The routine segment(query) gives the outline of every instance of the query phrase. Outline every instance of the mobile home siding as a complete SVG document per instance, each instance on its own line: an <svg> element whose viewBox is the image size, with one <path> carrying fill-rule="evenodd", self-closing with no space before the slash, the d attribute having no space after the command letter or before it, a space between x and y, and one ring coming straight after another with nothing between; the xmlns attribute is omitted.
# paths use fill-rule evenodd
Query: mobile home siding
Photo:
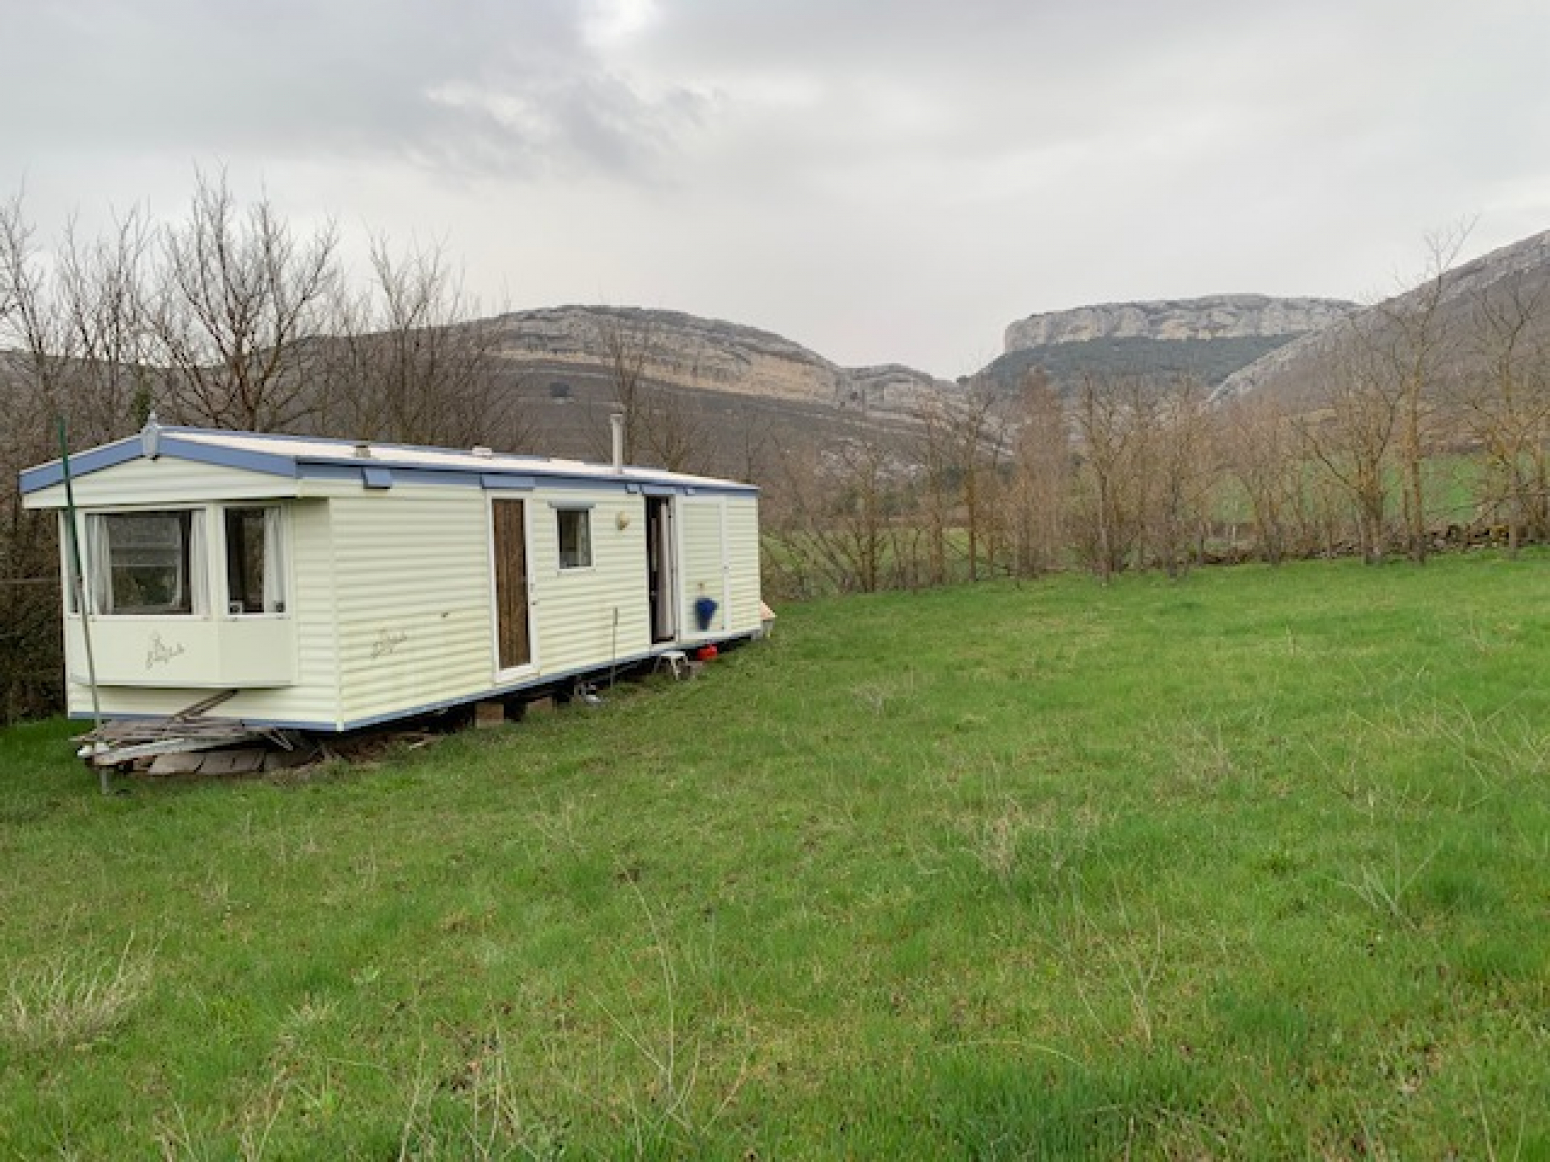
<svg viewBox="0 0 1550 1162"><path fill-rule="evenodd" d="M568 490L562 493L540 490L532 495L528 508L531 547L530 570L536 665L540 676L608 664L616 657L640 656L649 649L650 636L647 588L644 503L639 496L614 491ZM562 570L559 561L556 511L561 507L589 506L592 566Z"/></svg>
<svg viewBox="0 0 1550 1162"><path fill-rule="evenodd" d="M728 631L736 633L751 631L761 625L760 550L757 501L753 499L729 498L724 500L729 614Z"/></svg>
<svg viewBox="0 0 1550 1162"><path fill-rule="evenodd" d="M477 695L491 685L494 667L487 541L489 533L485 496L475 489L396 486L389 490L331 499L334 573L343 721L346 725L432 704Z"/></svg>
<svg viewBox="0 0 1550 1162"><path fill-rule="evenodd" d="M298 495L297 479L165 457L153 460L131 460L104 471L78 477L71 483L78 508L109 508L125 505L127 496L134 507L183 506L223 500L280 498ZM57 484L29 496L29 507L64 507L65 486Z"/></svg>
<svg viewBox="0 0 1550 1162"><path fill-rule="evenodd" d="M679 505L680 556L682 581L680 625L684 639L694 640L715 636L726 631L729 613L725 590L725 559L723 547L723 500L719 498L686 498ZM702 631L695 613L695 604L700 597L709 597L718 604L709 628Z"/></svg>

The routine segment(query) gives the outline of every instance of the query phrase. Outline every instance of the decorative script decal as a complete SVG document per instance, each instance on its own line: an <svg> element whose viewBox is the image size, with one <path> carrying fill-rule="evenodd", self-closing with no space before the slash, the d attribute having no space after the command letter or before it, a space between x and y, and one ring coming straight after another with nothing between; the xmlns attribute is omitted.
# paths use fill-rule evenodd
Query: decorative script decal
<svg viewBox="0 0 1550 1162"><path fill-rule="evenodd" d="M392 655L400 645L409 640L409 635L406 631L381 629L373 645L371 655L374 660Z"/></svg>
<svg viewBox="0 0 1550 1162"><path fill-rule="evenodd" d="M157 665L169 664L172 660L186 653L186 647L181 643L174 643L170 645L164 642L159 632L153 632L150 638L147 649L145 669L149 671Z"/></svg>

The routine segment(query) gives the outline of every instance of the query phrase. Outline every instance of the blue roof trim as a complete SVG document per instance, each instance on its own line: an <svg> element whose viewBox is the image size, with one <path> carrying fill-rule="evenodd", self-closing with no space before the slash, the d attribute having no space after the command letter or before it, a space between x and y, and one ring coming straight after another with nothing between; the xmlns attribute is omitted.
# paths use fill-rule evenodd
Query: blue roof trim
<svg viewBox="0 0 1550 1162"><path fill-rule="evenodd" d="M362 466L361 473L364 485L368 489L382 490L391 489L393 485L393 469L380 467Z"/></svg>
<svg viewBox="0 0 1550 1162"><path fill-rule="evenodd" d="M178 439L175 429L162 428L155 458L171 458L293 479L297 474L295 460L286 456L220 447ZM139 433L131 437L71 456L71 474L74 479L145 457L145 444ZM63 481L62 461L54 461L20 473L20 487L24 495L56 485Z"/></svg>
<svg viewBox="0 0 1550 1162"><path fill-rule="evenodd" d="M536 485L535 478L531 476L523 476L498 473L487 473L480 476L480 486L486 490L507 490L530 491L534 489Z"/></svg>
<svg viewBox="0 0 1550 1162"><path fill-rule="evenodd" d="M355 454L356 443L347 440L172 426L159 427L157 457L172 458L281 477L364 481L363 464ZM548 472L551 461L542 457L512 457L483 469L446 468L395 460L393 450L443 452L451 450L417 445L374 445L375 460L370 469L391 471L391 481L478 488L527 490L544 487L668 495L688 494L755 496L759 488L733 481L687 482L644 480L612 475L576 476L561 468ZM72 475L78 477L140 458L146 453L141 432L132 436L71 456ZM63 467L58 460L20 472L19 480L23 496L60 483L63 479ZM199 434L239 436L262 440L274 446L274 451L252 451L179 438ZM315 448L319 443L338 449L338 457L309 456L294 444Z"/></svg>
<svg viewBox="0 0 1550 1162"><path fill-rule="evenodd" d="M317 479L340 480L363 484L363 478L359 467L344 465L307 463L297 461L297 474L299 478L311 480Z"/></svg>
<svg viewBox="0 0 1550 1162"><path fill-rule="evenodd" d="M755 486L738 484L677 486L652 484L604 476L592 477L555 474L482 472L387 462L372 466L303 460L296 460L298 475L305 479L362 480L364 471L378 472L390 469L394 484L422 484L477 488L489 491L507 490L530 491L538 489L581 490L634 493L643 492L649 495L711 495L756 496L759 491Z"/></svg>
<svg viewBox="0 0 1550 1162"><path fill-rule="evenodd" d="M188 461L288 478L298 477L296 460L288 456L222 447L178 439L169 429L162 429L158 457L171 457Z"/></svg>
<svg viewBox="0 0 1550 1162"><path fill-rule="evenodd" d="M161 425L160 430L164 436L182 433L216 436L236 436L278 443L304 444L314 448L320 444L337 448L339 459L354 459L361 438L346 438L249 431L245 430L168 425ZM440 445L429 445L369 440L374 454L386 462L391 460L391 455L382 455L394 450L429 453L455 453L468 454L472 449L461 449ZM547 462L548 457L515 453L501 453L501 459L505 461L523 460L538 467Z"/></svg>
<svg viewBox="0 0 1550 1162"><path fill-rule="evenodd" d="M479 474L457 470L431 469L382 464L351 464L301 460L295 461L298 477L311 480L334 480L358 483L368 487L385 488L405 481L476 488L480 486ZM368 473L379 480L382 473L389 473L389 483L372 485L368 480Z"/></svg>
<svg viewBox="0 0 1550 1162"><path fill-rule="evenodd" d="M71 456L71 473L73 478L140 458L143 452L141 437L137 435ZM56 460L22 471L19 476L20 491L25 495L59 484L64 480L62 461Z"/></svg>

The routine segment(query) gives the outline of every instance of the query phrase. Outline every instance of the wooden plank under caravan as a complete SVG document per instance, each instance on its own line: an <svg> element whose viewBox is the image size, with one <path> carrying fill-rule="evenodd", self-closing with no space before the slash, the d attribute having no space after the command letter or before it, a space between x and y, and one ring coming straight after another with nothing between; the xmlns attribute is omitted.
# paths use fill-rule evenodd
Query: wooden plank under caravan
<svg viewBox="0 0 1550 1162"><path fill-rule="evenodd" d="M753 637L760 632L758 491L747 484L643 468L493 453L163 426L151 421L139 435L70 456L84 575L84 612L67 584L64 613L69 713L82 718L92 710L84 633L89 630L102 714L117 718L173 714L220 691L234 691L211 715L256 725L329 732L346 731L486 699L511 698L666 653ZM64 466L56 461L21 473L25 507L66 511Z"/></svg>

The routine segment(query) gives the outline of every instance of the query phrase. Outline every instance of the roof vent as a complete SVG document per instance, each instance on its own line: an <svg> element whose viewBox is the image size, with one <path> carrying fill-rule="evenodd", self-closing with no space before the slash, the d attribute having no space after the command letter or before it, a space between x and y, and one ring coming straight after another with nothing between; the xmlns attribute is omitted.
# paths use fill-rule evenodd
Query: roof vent
<svg viewBox="0 0 1550 1162"><path fill-rule="evenodd" d="M476 457L484 459L488 459L493 458L494 453L492 448L485 446L474 446L471 450L471 454Z"/></svg>
<svg viewBox="0 0 1550 1162"><path fill-rule="evenodd" d="M363 459L370 459L374 457L368 443L364 441L355 442L353 453L356 458Z"/></svg>
<svg viewBox="0 0 1550 1162"><path fill-rule="evenodd" d="M142 444L142 453L146 458L154 460L159 457L159 444L161 429L156 413L151 411L141 432Z"/></svg>

